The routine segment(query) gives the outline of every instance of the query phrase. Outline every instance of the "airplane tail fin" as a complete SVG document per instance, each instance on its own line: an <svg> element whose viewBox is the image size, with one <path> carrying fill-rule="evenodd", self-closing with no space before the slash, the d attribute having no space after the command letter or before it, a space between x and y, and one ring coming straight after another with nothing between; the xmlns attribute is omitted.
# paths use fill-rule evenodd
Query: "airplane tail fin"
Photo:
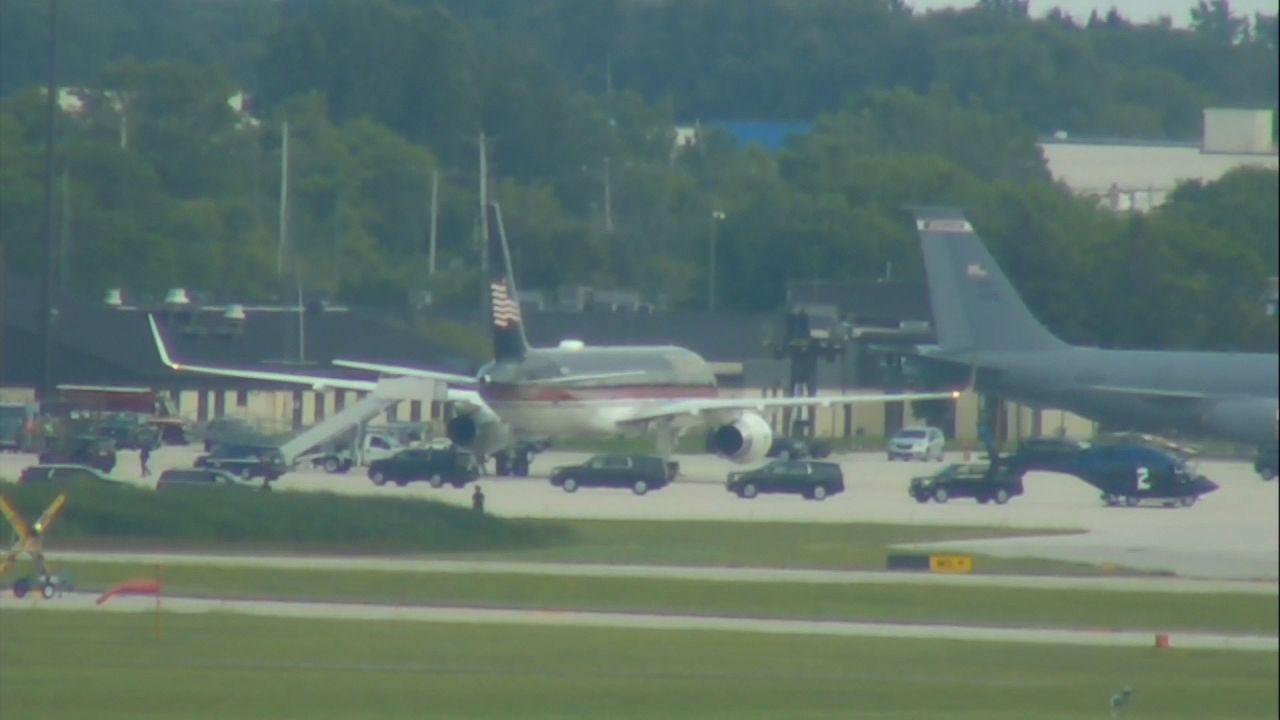
<svg viewBox="0 0 1280 720"><path fill-rule="evenodd" d="M971 352L1043 350L1064 347L1064 343L1047 330L1032 314L958 208L914 208L917 229L920 235L938 344L943 354Z"/></svg>
<svg viewBox="0 0 1280 720"><path fill-rule="evenodd" d="M517 291L499 205L491 202L486 209L487 214L489 273L489 307L492 324L494 360L519 360L523 358L528 348Z"/></svg>

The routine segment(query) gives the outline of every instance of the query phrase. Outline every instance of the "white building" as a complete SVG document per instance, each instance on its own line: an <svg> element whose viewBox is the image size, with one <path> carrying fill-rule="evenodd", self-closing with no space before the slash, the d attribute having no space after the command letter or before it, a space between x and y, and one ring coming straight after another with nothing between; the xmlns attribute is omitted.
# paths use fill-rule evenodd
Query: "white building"
<svg viewBox="0 0 1280 720"><path fill-rule="evenodd" d="M1062 132L1040 142L1051 176L1078 194L1093 197L1106 206L1116 210L1145 211L1162 204L1179 182L1193 180L1208 182L1216 180L1229 171L1242 166L1256 166L1276 170L1280 167L1273 133L1274 111L1213 108L1204 110L1204 135L1200 143L1142 142L1124 140L1072 139Z"/></svg>

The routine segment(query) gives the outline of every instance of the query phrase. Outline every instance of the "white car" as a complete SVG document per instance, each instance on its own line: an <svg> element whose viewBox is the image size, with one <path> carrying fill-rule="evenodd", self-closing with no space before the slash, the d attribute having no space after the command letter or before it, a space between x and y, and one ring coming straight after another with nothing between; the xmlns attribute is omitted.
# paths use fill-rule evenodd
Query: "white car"
<svg viewBox="0 0 1280 720"><path fill-rule="evenodd" d="M907 460L913 459L942 461L944 455L945 437L941 430L935 427L928 427L919 426L902 428L890 438L887 447L887 456L890 461L900 458Z"/></svg>

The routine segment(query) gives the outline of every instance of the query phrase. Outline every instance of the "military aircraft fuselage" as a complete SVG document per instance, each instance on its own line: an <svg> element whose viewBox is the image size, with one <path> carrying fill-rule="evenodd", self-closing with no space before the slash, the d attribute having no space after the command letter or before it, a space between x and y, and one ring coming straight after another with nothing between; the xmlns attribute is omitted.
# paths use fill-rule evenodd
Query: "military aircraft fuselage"
<svg viewBox="0 0 1280 720"><path fill-rule="evenodd" d="M1280 368L1275 354L1109 350L1067 345L1058 349L942 356L978 368L975 380L978 390L996 393L1016 401L1035 406L1059 408L1117 426L1156 432L1196 429L1205 434L1252 444L1264 444L1276 441L1278 379Z"/></svg>

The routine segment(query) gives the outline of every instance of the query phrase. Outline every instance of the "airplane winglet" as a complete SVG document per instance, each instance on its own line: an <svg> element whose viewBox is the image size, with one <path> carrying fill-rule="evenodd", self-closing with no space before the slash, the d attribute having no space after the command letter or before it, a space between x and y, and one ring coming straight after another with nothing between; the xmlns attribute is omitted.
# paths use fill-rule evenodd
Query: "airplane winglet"
<svg viewBox="0 0 1280 720"><path fill-rule="evenodd" d="M170 356L155 319L154 315L149 313L148 320L155 345L161 362L167 367L174 370L182 370L181 365L173 361Z"/></svg>

